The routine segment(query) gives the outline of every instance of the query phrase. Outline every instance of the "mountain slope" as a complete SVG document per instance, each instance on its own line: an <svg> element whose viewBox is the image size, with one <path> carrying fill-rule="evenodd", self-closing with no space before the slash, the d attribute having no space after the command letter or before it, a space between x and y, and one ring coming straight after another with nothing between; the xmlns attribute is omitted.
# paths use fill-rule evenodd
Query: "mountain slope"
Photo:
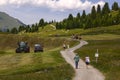
<svg viewBox="0 0 120 80"><path fill-rule="evenodd" d="M20 25L26 25L20 21L19 20L14 18L3 12L0 12L0 29L3 29L1 30L6 29L12 29L14 27L18 28Z"/></svg>

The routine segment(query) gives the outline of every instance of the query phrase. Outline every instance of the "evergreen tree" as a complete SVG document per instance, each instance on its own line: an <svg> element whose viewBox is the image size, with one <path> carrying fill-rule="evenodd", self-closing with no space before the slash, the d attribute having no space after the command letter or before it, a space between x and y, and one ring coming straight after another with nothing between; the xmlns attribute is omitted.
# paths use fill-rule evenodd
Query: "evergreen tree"
<svg viewBox="0 0 120 80"><path fill-rule="evenodd" d="M109 3L108 5L107 1L103 7L102 12L103 15L110 13Z"/></svg>
<svg viewBox="0 0 120 80"><path fill-rule="evenodd" d="M70 14L69 13L68 20L73 20L73 16L74 15Z"/></svg>
<svg viewBox="0 0 120 80"><path fill-rule="evenodd" d="M81 15L80 17L80 13L77 13L77 14L76 18L79 19L80 19Z"/></svg>
<svg viewBox="0 0 120 80"><path fill-rule="evenodd" d="M70 21L67 21L67 25L65 29L73 29L74 27L74 22L72 20L68 20Z"/></svg>
<svg viewBox="0 0 120 80"><path fill-rule="evenodd" d="M90 17L88 17L86 22L86 26L85 24L84 29L87 29L92 27L92 21Z"/></svg>
<svg viewBox="0 0 120 80"><path fill-rule="evenodd" d="M100 27L102 25L101 22L102 15L101 12L102 14L101 6L99 5L97 5L97 13L96 17L97 15L96 20L94 23L96 24L96 27Z"/></svg>
<svg viewBox="0 0 120 80"><path fill-rule="evenodd" d="M43 17L41 20L40 18L39 25L40 27L44 28L45 24Z"/></svg>
<svg viewBox="0 0 120 80"><path fill-rule="evenodd" d="M56 25L57 30L58 29L62 29L63 28L60 21L59 24L57 21Z"/></svg>
<svg viewBox="0 0 120 80"><path fill-rule="evenodd" d="M57 21L56 25L56 29L59 29L59 23Z"/></svg>
<svg viewBox="0 0 120 80"><path fill-rule="evenodd" d="M80 13L77 13L77 15L74 21L75 25L76 28L80 28L81 23L80 19L81 19Z"/></svg>
<svg viewBox="0 0 120 80"><path fill-rule="evenodd" d="M83 29L85 27L86 23L86 13L84 9L81 17L81 23L80 25Z"/></svg>
<svg viewBox="0 0 120 80"><path fill-rule="evenodd" d="M31 32L35 32L35 25L33 23L31 27Z"/></svg>
<svg viewBox="0 0 120 80"><path fill-rule="evenodd" d="M15 27L11 29L11 33L16 34L18 33L17 27L16 29Z"/></svg>
<svg viewBox="0 0 120 80"><path fill-rule="evenodd" d="M26 30L26 32L31 32L31 29L29 25L27 25Z"/></svg>
<svg viewBox="0 0 120 80"><path fill-rule="evenodd" d="M112 10L116 10L115 11L119 10L119 7L117 2L114 2L112 6Z"/></svg>
<svg viewBox="0 0 120 80"><path fill-rule="evenodd" d="M18 31L20 32L26 29L25 28L24 26L23 26L19 26Z"/></svg>
<svg viewBox="0 0 120 80"><path fill-rule="evenodd" d="M35 31L38 31L39 29L37 22L35 25Z"/></svg>
<svg viewBox="0 0 120 80"><path fill-rule="evenodd" d="M113 24L115 25L120 24L120 10L119 10L117 15L113 17Z"/></svg>
<svg viewBox="0 0 120 80"><path fill-rule="evenodd" d="M95 6L93 6L91 12L91 18L94 19L96 18L96 11Z"/></svg>
<svg viewBox="0 0 120 80"><path fill-rule="evenodd" d="M97 14L101 14L101 7L98 3L97 10Z"/></svg>
<svg viewBox="0 0 120 80"><path fill-rule="evenodd" d="M86 17L86 13L84 9L81 17L83 19Z"/></svg>
<svg viewBox="0 0 120 80"><path fill-rule="evenodd" d="M117 16L117 19L119 25L120 23L120 8Z"/></svg>

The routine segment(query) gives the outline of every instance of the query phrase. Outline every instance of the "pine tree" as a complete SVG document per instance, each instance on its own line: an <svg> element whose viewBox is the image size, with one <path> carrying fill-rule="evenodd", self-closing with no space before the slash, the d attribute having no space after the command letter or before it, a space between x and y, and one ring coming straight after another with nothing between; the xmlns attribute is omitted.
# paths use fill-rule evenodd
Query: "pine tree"
<svg viewBox="0 0 120 80"><path fill-rule="evenodd" d="M73 16L74 15L70 14L69 13L68 20L73 20Z"/></svg>
<svg viewBox="0 0 120 80"><path fill-rule="evenodd" d="M16 29L15 27L11 29L11 33L16 34L18 33L17 27Z"/></svg>
<svg viewBox="0 0 120 80"><path fill-rule="evenodd" d="M96 11L95 6L93 6L91 12L91 18L94 19L96 18Z"/></svg>
<svg viewBox="0 0 120 80"><path fill-rule="evenodd" d="M117 15L114 17L113 22L115 25L120 24L120 10L119 10Z"/></svg>
<svg viewBox="0 0 120 80"><path fill-rule="evenodd" d="M76 18L79 19L80 19L81 15L80 17L80 13L77 13L77 14Z"/></svg>
<svg viewBox="0 0 120 80"><path fill-rule="evenodd" d="M31 30L30 25L27 25L26 30L26 32L31 32Z"/></svg>
<svg viewBox="0 0 120 80"><path fill-rule="evenodd" d="M81 17L82 19L86 17L86 13L84 9Z"/></svg>
<svg viewBox="0 0 120 80"><path fill-rule="evenodd" d="M35 32L35 25L33 23L31 27L31 32Z"/></svg>
<svg viewBox="0 0 120 80"><path fill-rule="evenodd" d="M88 17L86 22L86 26L85 24L84 29L87 29L92 27L92 21L90 17Z"/></svg>
<svg viewBox="0 0 120 80"><path fill-rule="evenodd" d="M76 28L80 28L81 21L80 20L81 18L80 13L77 13L77 15L74 21L75 22L75 26Z"/></svg>
<svg viewBox="0 0 120 80"><path fill-rule="evenodd" d="M112 10L116 10L115 11L119 10L119 7L117 2L114 2L112 6Z"/></svg>
<svg viewBox="0 0 120 80"><path fill-rule="evenodd" d="M36 33L39 29L37 22L35 25L35 31Z"/></svg>
<svg viewBox="0 0 120 80"><path fill-rule="evenodd" d="M59 22L56 23L56 28L59 29L63 29L61 22L57 23Z"/></svg>
<svg viewBox="0 0 120 80"><path fill-rule="evenodd" d="M120 24L120 8L117 16L118 24Z"/></svg>
<svg viewBox="0 0 120 80"><path fill-rule="evenodd" d="M97 10L97 14L101 14L101 7L98 3Z"/></svg>
<svg viewBox="0 0 120 80"><path fill-rule="evenodd" d="M86 23L86 13L84 9L81 17L81 23L80 25L83 29L85 27Z"/></svg>
<svg viewBox="0 0 120 80"><path fill-rule="evenodd" d="M103 15L110 13L109 3L108 5L107 1L103 7L102 12Z"/></svg>
<svg viewBox="0 0 120 80"><path fill-rule="evenodd" d="M43 17L42 19L40 19L39 23L39 27L42 27L42 30L44 28L45 24Z"/></svg>
<svg viewBox="0 0 120 80"><path fill-rule="evenodd" d="M25 28L24 26L23 26L19 26L18 31L20 32L26 29Z"/></svg>

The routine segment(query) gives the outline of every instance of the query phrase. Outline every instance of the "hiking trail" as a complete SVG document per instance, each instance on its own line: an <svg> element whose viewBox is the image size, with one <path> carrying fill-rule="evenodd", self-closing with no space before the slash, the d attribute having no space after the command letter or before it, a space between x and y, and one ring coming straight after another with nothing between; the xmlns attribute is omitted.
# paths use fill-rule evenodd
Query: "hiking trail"
<svg viewBox="0 0 120 80"><path fill-rule="evenodd" d="M105 78L101 72L92 66L90 64L88 69L87 70L86 65L84 61L80 59L78 67L78 69L75 69L74 57L75 55L74 50L78 49L83 46L88 44L89 43L83 40L82 40L79 42L81 43L76 46L75 47L60 51L61 54L68 64L69 63L75 70L75 77L74 75L73 80L105 80Z"/></svg>

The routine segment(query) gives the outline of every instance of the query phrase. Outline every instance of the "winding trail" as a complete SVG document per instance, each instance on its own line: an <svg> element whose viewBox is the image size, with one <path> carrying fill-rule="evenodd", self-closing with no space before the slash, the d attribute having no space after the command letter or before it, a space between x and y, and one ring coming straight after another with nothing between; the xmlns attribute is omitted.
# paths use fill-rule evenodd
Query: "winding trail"
<svg viewBox="0 0 120 80"><path fill-rule="evenodd" d="M61 51L60 52L65 60L72 66L75 70L75 75L73 79L74 80L104 80L105 78L101 72L94 68L95 67L89 66L89 67L87 70L86 65L84 61L80 59L79 63L79 67L80 68L76 69L75 68L73 57L74 59L75 53L74 55L74 50L75 50L83 46L88 44L88 42L81 40L79 45L75 46L76 47L71 48Z"/></svg>

